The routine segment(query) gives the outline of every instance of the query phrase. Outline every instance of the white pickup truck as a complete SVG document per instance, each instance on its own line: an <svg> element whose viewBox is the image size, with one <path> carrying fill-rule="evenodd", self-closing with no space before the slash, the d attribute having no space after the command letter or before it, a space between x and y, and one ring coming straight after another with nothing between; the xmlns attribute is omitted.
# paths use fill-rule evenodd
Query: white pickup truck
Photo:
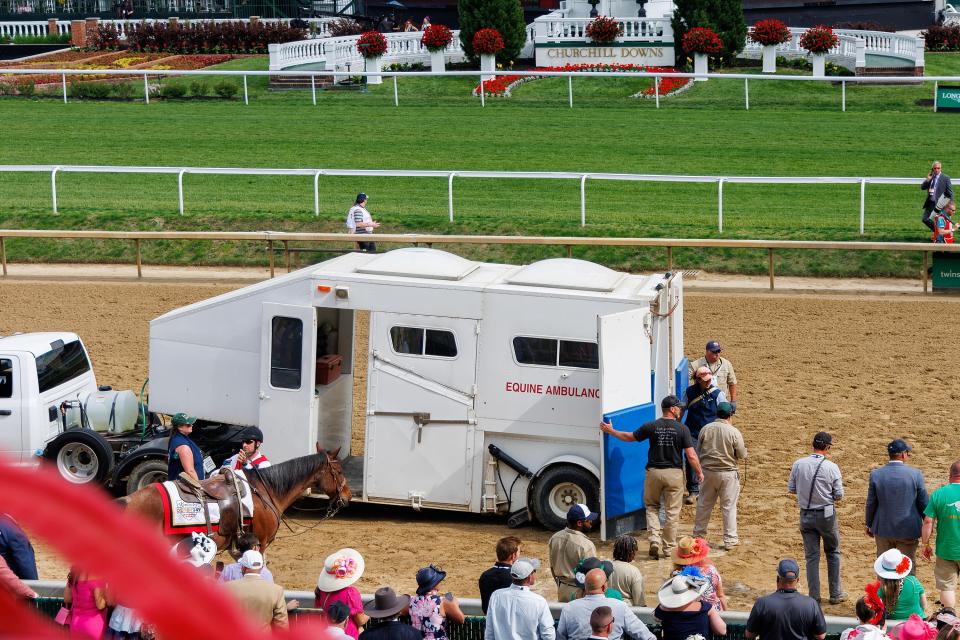
<svg viewBox="0 0 960 640"><path fill-rule="evenodd" d="M150 483L166 479L167 432L156 416L146 411L132 391L114 391L107 387L98 387L92 365L83 342L76 334L67 331L17 334L0 338L0 453L17 464L36 465L45 459L55 464L61 475L70 482L103 484L120 493L130 493ZM239 428L199 422L192 438L218 464L240 447Z"/></svg>

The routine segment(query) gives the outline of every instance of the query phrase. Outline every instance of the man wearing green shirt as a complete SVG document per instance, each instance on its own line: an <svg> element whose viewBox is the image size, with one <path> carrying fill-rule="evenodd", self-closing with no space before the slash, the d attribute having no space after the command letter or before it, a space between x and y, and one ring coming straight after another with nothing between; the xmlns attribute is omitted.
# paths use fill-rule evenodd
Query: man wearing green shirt
<svg viewBox="0 0 960 640"><path fill-rule="evenodd" d="M960 576L960 459L951 464L949 483L934 491L924 512L921 539L923 557L929 560L933 554L929 541L936 520L936 561L934 571L941 602L944 607L955 608L957 583Z"/></svg>

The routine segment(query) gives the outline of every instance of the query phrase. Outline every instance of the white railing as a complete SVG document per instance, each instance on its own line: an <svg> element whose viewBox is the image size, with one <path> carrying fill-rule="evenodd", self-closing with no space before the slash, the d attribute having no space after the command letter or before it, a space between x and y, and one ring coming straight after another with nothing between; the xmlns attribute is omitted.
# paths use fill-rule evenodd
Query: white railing
<svg viewBox="0 0 960 640"><path fill-rule="evenodd" d="M8 22L0 22L0 37L6 37L27 36L40 37L48 35L48 25L47 21L10 21ZM70 25L69 21L57 21L57 31L59 35L68 35L70 32Z"/></svg>
<svg viewBox="0 0 960 640"><path fill-rule="evenodd" d="M902 59L912 63L915 68L922 68L924 64L924 41L922 37L883 32L839 29L834 31L841 42L827 54L827 59L853 71L866 68L866 54L883 55ZM805 28L791 28L791 39L787 42L776 46L776 53L780 56L798 58L807 58L811 55L800 46L799 42ZM748 38L745 48L741 55L750 58L757 58L761 56L762 46Z"/></svg>
<svg viewBox="0 0 960 640"><path fill-rule="evenodd" d="M945 26L960 26L960 11L951 4L947 3L942 14L942 24Z"/></svg>
<svg viewBox="0 0 960 640"><path fill-rule="evenodd" d="M568 18L562 17L556 12L535 19L533 24L535 29L535 36L538 40L587 42L588 38L586 34L587 25L591 22L592 18ZM634 41L657 41L666 37L672 41L673 35L672 27L669 19L629 18L618 18L614 18L623 29L622 39Z"/></svg>
<svg viewBox="0 0 960 640"><path fill-rule="evenodd" d="M704 183L717 185L717 224L719 233L723 231L724 184L780 184L859 185L859 234L864 234L865 214L865 193L867 184L904 185L919 186L920 178L878 177L777 176L727 176L636 174L595 172L485 171L457 170L376 170L301 168L292 169L276 168L238 168L117 166L53 165L0 165L0 173L49 173L51 177L52 212L57 213L57 173L142 174L157 174L176 175L179 213L184 215L184 175L308 176L313 178L314 215L320 215L320 177L392 177L446 179L447 183L448 216L450 223L454 222L454 207L453 186L455 178L546 180L574 180L580 183L580 224L586 226L586 180L673 183Z"/></svg>
<svg viewBox="0 0 960 640"><path fill-rule="evenodd" d="M360 36L344 36L335 38L328 38L269 45L270 70L280 70L299 65L324 63L326 69L332 71L358 71L364 69L364 60L356 46ZM430 52L421 44L422 32L383 34L387 42L388 48L382 58L384 63L399 62L426 62L430 60ZM453 31L453 39L443 52L447 61L461 61L465 56L459 41L459 31Z"/></svg>
<svg viewBox="0 0 960 640"><path fill-rule="evenodd" d="M13 21L11 22L0 22L0 36L14 37L19 36L46 36L48 32L48 21ZM99 20L100 25L113 25L117 28L121 38L126 38L127 32L131 25L142 23L167 23L170 19L157 19L150 18L139 20ZM329 25L337 18L312 18L304 20L311 25L311 38L324 38L329 36ZM192 22L212 22L217 23L240 22L248 22L248 19L234 18L219 18L215 19L202 18L189 20L179 19L181 24ZM69 35L71 31L71 22L67 20L57 20L57 31L59 35ZM291 22L287 19L264 18L259 21L266 23Z"/></svg>

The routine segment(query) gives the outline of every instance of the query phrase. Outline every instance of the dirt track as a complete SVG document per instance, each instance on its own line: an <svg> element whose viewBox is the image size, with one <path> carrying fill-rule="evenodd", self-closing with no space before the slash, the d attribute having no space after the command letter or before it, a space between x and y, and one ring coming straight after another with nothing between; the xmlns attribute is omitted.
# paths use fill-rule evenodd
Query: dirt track
<svg viewBox="0 0 960 640"><path fill-rule="evenodd" d="M912 462L924 470L930 490L946 482L946 470L958 448L957 424L943 391L956 383L949 368L935 365L931 340L945 321L960 312L960 301L919 298L710 294L687 295L685 320L687 352L694 356L708 337L718 337L735 364L740 382L738 426L743 430L751 456L740 506L740 534L745 544L733 553L715 555L734 608L747 609L758 594L773 589L774 562L784 556L802 557L795 503L784 489L792 460L806 452L812 434L821 428L835 433L834 455L843 472L848 497L840 507L844 556L844 586L853 596L872 575L872 542L863 535L862 520L868 470L885 460L884 445L894 437L906 437L916 448ZM548 533L534 526L512 532L500 521L484 517L354 505L332 520L293 538L285 529L267 557L279 583L294 589L311 589L326 554L342 546L354 546L366 556L366 572L358 587L366 593L385 583L407 592L414 588L414 570L432 561L450 571L448 587L461 596L476 596L476 576L490 564L495 539L510 532L523 537L527 552L545 559ZM101 382L138 390L147 370L147 321L165 311L225 291L225 286L106 283L65 285L44 283L11 282L0 284L0 335L14 331L73 330L85 337ZM668 562L642 561L650 603L655 588L670 570ZM56 579L65 576L65 562L42 550L41 578ZM933 601L936 597L930 565L921 564L920 577ZM827 607L828 614L852 615L852 605ZM692 529L692 508L684 508L682 532ZM547 596L555 595L545 575L538 588ZM296 520L314 525L312 514L293 514ZM710 533L718 537L716 514Z"/></svg>

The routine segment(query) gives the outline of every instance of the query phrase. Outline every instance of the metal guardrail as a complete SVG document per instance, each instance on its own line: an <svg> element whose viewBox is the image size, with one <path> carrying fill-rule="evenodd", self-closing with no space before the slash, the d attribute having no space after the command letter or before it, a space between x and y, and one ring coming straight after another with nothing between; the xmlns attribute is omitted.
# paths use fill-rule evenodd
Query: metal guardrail
<svg viewBox="0 0 960 640"><path fill-rule="evenodd" d="M723 229L724 184L801 184L860 185L859 212L859 234L864 235L865 215L866 184L904 185L919 185L919 179L898 177L760 176L719 176L697 175L639 174L592 172L480 171L474 170L375 170L353 169L287 168L240 168L120 166L72 165L0 165L0 173L50 173L52 212L58 213L57 173L165 174L176 175L179 214L184 215L184 191L183 180L185 175L216 175L305 176L313 178L314 215L320 215L320 192L319 181L322 176L337 177L382 177L447 178L448 219L454 221L453 178L576 180L580 182L580 225L586 227L586 180L636 182L684 183L716 184L718 200L717 211L717 227L720 233Z"/></svg>
<svg viewBox="0 0 960 640"><path fill-rule="evenodd" d="M703 248L726 248L766 250L768 255L769 290L775 289L774 254L775 250L814 250L922 252L924 265L921 274L924 294L929 290L929 277L927 272L931 252L960 253L960 245L898 242L859 242L661 238L510 236L451 235L431 234L379 234L372 237L377 243L432 246L437 244L508 245L532 245L565 247L568 258L574 246L656 247L666 248L666 270L673 271L673 249L686 247ZM142 278L142 263L141 242L155 240L191 240L256 242L265 243L269 259L270 278L274 277L276 269L273 243L282 243L286 270L291 270L290 242L323 243L345 243L352 247L357 240L357 235L338 233L306 233L259 231L231 232L201 232L167 231L163 232L0 229L0 263L3 277L9 275L5 239L21 238L92 239L130 241L134 242L137 277Z"/></svg>

